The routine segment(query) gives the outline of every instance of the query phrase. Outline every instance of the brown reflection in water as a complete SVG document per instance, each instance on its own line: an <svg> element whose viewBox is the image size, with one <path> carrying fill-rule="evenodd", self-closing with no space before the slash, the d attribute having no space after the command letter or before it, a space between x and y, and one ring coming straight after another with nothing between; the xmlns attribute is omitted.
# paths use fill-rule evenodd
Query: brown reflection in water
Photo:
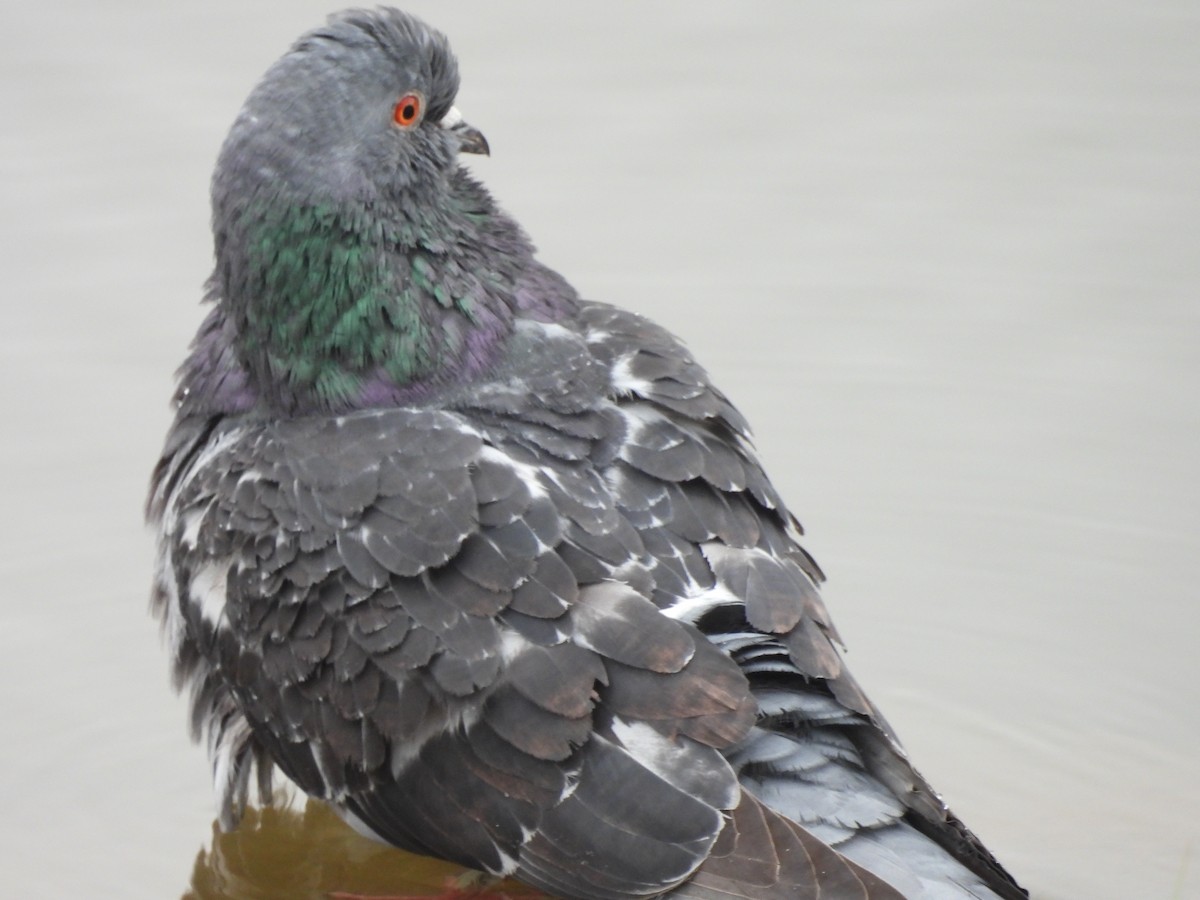
<svg viewBox="0 0 1200 900"><path fill-rule="evenodd" d="M462 867L388 847L362 837L343 823L325 804L309 801L303 812L280 808L250 809L238 829L223 834L214 822L211 846L198 854L185 900L351 900L355 898L460 898L474 900L545 900L549 896L509 880L499 881Z"/></svg>

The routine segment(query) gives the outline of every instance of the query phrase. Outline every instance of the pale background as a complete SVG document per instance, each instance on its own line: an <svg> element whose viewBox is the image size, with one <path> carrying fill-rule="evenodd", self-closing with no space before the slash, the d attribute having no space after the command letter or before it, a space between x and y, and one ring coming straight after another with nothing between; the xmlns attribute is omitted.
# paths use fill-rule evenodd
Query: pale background
<svg viewBox="0 0 1200 900"><path fill-rule="evenodd" d="M409 4L452 37L466 79L459 106L490 138L494 157L472 165L582 293L643 311L682 335L755 425L769 472L811 533L809 546L832 578L825 596L850 647L850 664L898 730L921 768L1037 898L1200 898L1200 598L1196 597L1200 500L1200 7L1188 0L1158 2L628 3ZM201 314L197 301L210 261L206 183L220 140L254 80L297 34L321 21L331 2L107 3L4 4L0 85L4 299L0 308L0 498L0 878L7 896L178 898L211 821L206 764L186 740L184 706L167 688L166 662L145 608L152 550L139 518L144 485L167 422L171 375Z"/></svg>

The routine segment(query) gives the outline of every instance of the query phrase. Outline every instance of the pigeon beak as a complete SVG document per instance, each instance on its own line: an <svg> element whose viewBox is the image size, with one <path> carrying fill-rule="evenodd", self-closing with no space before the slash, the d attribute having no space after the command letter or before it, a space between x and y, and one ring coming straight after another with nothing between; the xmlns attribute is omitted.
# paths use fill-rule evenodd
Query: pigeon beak
<svg viewBox="0 0 1200 900"><path fill-rule="evenodd" d="M469 125L464 121L460 112L456 107L452 107L439 122L443 128L457 136L460 142L460 152L479 154L490 156L490 147L485 137L480 131Z"/></svg>

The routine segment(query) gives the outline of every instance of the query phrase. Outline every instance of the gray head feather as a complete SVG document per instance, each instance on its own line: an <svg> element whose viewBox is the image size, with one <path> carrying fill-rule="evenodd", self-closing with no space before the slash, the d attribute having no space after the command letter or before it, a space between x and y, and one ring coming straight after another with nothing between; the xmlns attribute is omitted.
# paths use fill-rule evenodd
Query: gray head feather
<svg viewBox="0 0 1200 900"><path fill-rule="evenodd" d="M331 16L327 24L304 35L270 68L248 98L221 151L213 184L214 213L219 216L233 197L266 177L281 183L306 200L313 191L330 191L345 198L368 199L379 192L399 190L452 168L459 148L453 133L436 126L450 109L459 86L458 67L445 36L413 17L394 9L352 10ZM422 126L404 131L391 126L395 102L406 91L417 91L426 98Z"/></svg>

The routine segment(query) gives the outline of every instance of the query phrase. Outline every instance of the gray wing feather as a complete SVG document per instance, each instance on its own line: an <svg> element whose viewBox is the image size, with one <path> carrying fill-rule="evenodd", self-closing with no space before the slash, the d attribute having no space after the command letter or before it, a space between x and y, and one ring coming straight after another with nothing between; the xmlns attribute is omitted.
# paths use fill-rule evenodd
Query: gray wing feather
<svg viewBox="0 0 1200 900"><path fill-rule="evenodd" d="M223 822L235 821L254 767L270 759L307 792L331 800L347 817L397 845L522 878L553 892L581 898L652 896L671 891L679 898L832 896L892 899L896 891L853 861L890 873L901 827L923 841L930 860L920 884L987 882L1009 898L1024 896L911 768L884 721L844 668L818 589L820 570L796 543L800 530L761 471L742 419L671 335L637 316L585 303L573 328L523 323L491 382L442 394L443 409L374 409L335 418L199 421L181 416L156 474L150 509L163 533L156 606L174 633L178 678L193 685L194 717L208 738L225 796Z"/></svg>

